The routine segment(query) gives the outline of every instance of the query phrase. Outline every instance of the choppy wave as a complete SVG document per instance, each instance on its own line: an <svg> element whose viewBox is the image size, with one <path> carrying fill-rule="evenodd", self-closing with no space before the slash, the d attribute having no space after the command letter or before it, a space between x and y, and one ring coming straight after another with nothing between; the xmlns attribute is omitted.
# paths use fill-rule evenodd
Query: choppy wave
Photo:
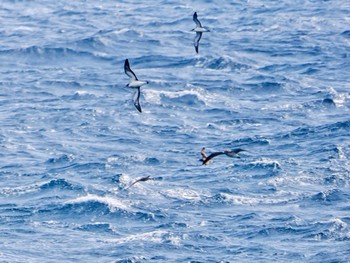
<svg viewBox="0 0 350 263"><path fill-rule="evenodd" d="M32 47L19 48L17 49L1 50L0 53L1 56L10 57L16 56L20 57L22 62L33 63L49 63L47 62L56 63L60 62L63 63L67 63L86 58L91 59L112 59L107 57L106 57L101 54L92 52L70 49L72 48L54 47L50 47L30 46Z"/></svg>
<svg viewBox="0 0 350 263"><path fill-rule="evenodd" d="M130 205L114 197L104 196L99 196L91 194L88 195L84 196L83 196L70 200L66 201L66 204L70 205L79 206L85 207L91 209L97 208L101 206L107 206L110 212L115 212L116 210L131 211L132 211L132 209Z"/></svg>

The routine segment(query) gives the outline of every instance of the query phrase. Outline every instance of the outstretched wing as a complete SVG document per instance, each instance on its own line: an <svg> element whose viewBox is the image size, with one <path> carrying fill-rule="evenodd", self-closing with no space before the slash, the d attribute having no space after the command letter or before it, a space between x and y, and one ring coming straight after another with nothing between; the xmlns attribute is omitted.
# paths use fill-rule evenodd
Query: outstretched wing
<svg viewBox="0 0 350 263"><path fill-rule="evenodd" d="M205 165L213 158L220 155L224 154L224 152L215 152L211 154L203 161L203 165Z"/></svg>
<svg viewBox="0 0 350 263"><path fill-rule="evenodd" d="M202 161L205 161L207 157L206 150L205 152L205 147L203 147L201 151Z"/></svg>
<svg viewBox="0 0 350 263"><path fill-rule="evenodd" d="M129 76L132 80L138 80L134 72L130 69L130 65L128 59L125 60L124 68L125 74Z"/></svg>
<svg viewBox="0 0 350 263"><path fill-rule="evenodd" d="M194 44L196 52L197 53L198 53L199 43L200 40L202 36L202 32L197 32L194 40Z"/></svg>
<svg viewBox="0 0 350 263"><path fill-rule="evenodd" d="M226 150L224 152L227 156L233 158L231 157L240 158L240 156L238 156L239 153L243 151L247 151L245 150L240 148L236 148L238 149Z"/></svg>
<svg viewBox="0 0 350 263"><path fill-rule="evenodd" d="M141 107L139 102L140 94L140 88L135 88L135 91L133 97L133 102L135 106L139 112L142 112Z"/></svg>
<svg viewBox="0 0 350 263"><path fill-rule="evenodd" d="M232 150L232 151L237 154L241 152L246 151L246 150L239 148L235 149Z"/></svg>
<svg viewBox="0 0 350 263"><path fill-rule="evenodd" d="M132 183L130 184L128 188L129 188L135 184L139 182L141 182L148 181L150 178L150 176L145 176L147 177L143 177L139 179L138 179Z"/></svg>
<svg viewBox="0 0 350 263"><path fill-rule="evenodd" d="M200 22L197 17L197 13L195 12L193 16L193 20L196 24L197 27L202 27Z"/></svg>

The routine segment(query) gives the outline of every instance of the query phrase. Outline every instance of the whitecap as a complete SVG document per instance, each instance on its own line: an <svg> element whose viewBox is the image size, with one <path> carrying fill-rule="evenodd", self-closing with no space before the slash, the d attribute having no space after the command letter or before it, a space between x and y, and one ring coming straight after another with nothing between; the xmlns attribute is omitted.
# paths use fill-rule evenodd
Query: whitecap
<svg viewBox="0 0 350 263"><path fill-rule="evenodd" d="M269 198L269 196L263 195L262 195L258 197L250 197L241 195L224 193L220 193L221 196L228 202L239 205L264 205L275 204L286 203L297 200L298 198L291 193L288 193L288 196L279 197L273 196L273 198Z"/></svg>
<svg viewBox="0 0 350 263"><path fill-rule="evenodd" d="M252 164L256 166L263 167L272 167L274 171L275 170L283 168L282 167L279 161L267 158L262 158L258 160L251 163Z"/></svg>
<svg viewBox="0 0 350 263"><path fill-rule="evenodd" d="M228 107L233 108L237 108L240 106L236 104L232 104L232 99L224 95L207 91L204 87L196 86L190 84L186 84L182 90L172 91L144 89L143 93L146 101L150 103L155 104L162 105L162 97L165 97L169 99L177 99L178 103L182 101L182 98L186 103L190 99L195 103L202 103L209 107L213 107L217 108L218 106L222 107L223 104ZM192 98L188 98L190 95Z"/></svg>
<svg viewBox="0 0 350 263"><path fill-rule="evenodd" d="M180 98L187 95L194 95L199 101L203 101L204 103L204 99L202 95L204 90L201 88L193 88L188 90L172 91L165 91L151 90L149 89L144 91L143 93L146 100L147 101L151 103L157 104L161 104L161 100L162 96L166 96L166 97L171 99Z"/></svg>
<svg viewBox="0 0 350 263"><path fill-rule="evenodd" d="M14 187L5 187L0 189L0 195L7 196L16 196L30 193L39 191L38 184L32 184L30 185Z"/></svg>
<svg viewBox="0 0 350 263"><path fill-rule="evenodd" d="M163 230L156 230L154 231L148 232L135 234L129 235L125 237L109 239L105 239L102 241L106 242L110 242L112 243L121 244L128 243L136 241L144 241L156 243L163 243L165 236L169 233Z"/></svg>
<svg viewBox="0 0 350 263"><path fill-rule="evenodd" d="M69 204L73 204L89 202L91 201L106 204L109 208L112 213L118 209L119 209L131 212L135 211L131 208L131 207L130 203L118 199L114 197L106 196L100 196L92 194L88 194L88 195L78 197L74 199L69 200L64 203Z"/></svg>
<svg viewBox="0 0 350 263"><path fill-rule="evenodd" d="M168 197L173 198L192 201L198 202L202 200L204 195L194 190L182 188L174 188L172 189L166 190L162 192L162 194Z"/></svg>

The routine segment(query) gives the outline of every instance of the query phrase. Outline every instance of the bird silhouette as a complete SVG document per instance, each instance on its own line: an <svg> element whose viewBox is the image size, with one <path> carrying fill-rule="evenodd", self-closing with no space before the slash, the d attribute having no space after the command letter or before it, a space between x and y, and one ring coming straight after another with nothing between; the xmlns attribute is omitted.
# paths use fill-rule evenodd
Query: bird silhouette
<svg viewBox="0 0 350 263"><path fill-rule="evenodd" d="M218 152L211 153L209 156L206 154L206 150L204 146L201 151L201 153L202 159L199 160L203 162L202 163L203 165L207 165L210 160L220 155L225 155L232 158L240 158L240 156L238 156L239 153L246 150L240 148L228 150L226 150Z"/></svg>

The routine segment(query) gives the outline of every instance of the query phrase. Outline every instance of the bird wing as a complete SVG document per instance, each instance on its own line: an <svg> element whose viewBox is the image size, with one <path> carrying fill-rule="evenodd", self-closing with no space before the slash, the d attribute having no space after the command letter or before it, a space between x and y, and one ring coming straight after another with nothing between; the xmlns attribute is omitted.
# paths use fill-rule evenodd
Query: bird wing
<svg viewBox="0 0 350 263"><path fill-rule="evenodd" d="M207 156L204 146L201 151L202 161L206 160Z"/></svg>
<svg viewBox="0 0 350 263"><path fill-rule="evenodd" d="M225 154L224 152L215 152L211 154L203 161L204 166L206 164L213 158L220 155Z"/></svg>
<svg viewBox="0 0 350 263"><path fill-rule="evenodd" d="M235 149L232 150L232 151L237 154L243 151L247 151L246 150L239 148Z"/></svg>
<svg viewBox="0 0 350 263"><path fill-rule="evenodd" d="M129 76L132 80L138 80L134 72L131 70L130 65L128 59L125 60L124 68L125 74Z"/></svg>
<svg viewBox="0 0 350 263"><path fill-rule="evenodd" d="M225 150L224 153L225 154L229 157L234 158L232 157L239 158L241 157L237 155L239 154L239 153L246 150L240 148L229 150L228 150Z"/></svg>
<svg viewBox="0 0 350 263"><path fill-rule="evenodd" d="M196 52L197 53L198 53L199 43L200 40L202 36L202 32L197 32L194 40L194 44Z"/></svg>
<svg viewBox="0 0 350 263"><path fill-rule="evenodd" d="M141 107L139 102L140 94L140 88L135 88L135 91L133 97L133 102L135 106L139 112L142 112Z"/></svg>
<svg viewBox="0 0 350 263"><path fill-rule="evenodd" d="M147 177L143 177L139 179L138 179L132 183L130 184L128 188L129 188L135 184L139 182L148 181L150 178L150 176L145 176Z"/></svg>
<svg viewBox="0 0 350 263"><path fill-rule="evenodd" d="M197 13L195 12L193 16L193 20L196 24L197 27L201 27L201 24L197 17Z"/></svg>

